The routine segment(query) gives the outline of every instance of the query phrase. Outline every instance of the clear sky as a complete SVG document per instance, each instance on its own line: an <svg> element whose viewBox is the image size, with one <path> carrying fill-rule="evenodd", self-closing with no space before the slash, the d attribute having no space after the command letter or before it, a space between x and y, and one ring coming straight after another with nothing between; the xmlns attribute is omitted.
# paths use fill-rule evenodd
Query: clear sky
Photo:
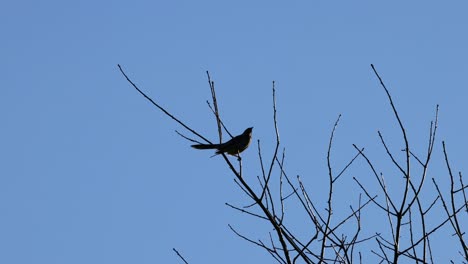
<svg viewBox="0 0 468 264"><path fill-rule="evenodd" d="M216 85L221 114L231 131L236 134L253 125L253 140L261 140L266 157L271 157L274 140L271 105L271 82L276 80L278 117L282 146L287 149L286 168L291 176L300 175L319 206L324 207L327 182L326 152L329 134L338 115L343 114L336 136L333 162L338 171L355 152L352 143L365 148L369 154L382 157L381 172L389 168L376 131L381 130L396 151L404 147L384 93L370 67L374 64L391 91L417 153L424 154L430 120L434 117L435 105L440 104L439 131L430 178L447 181L441 153L441 140L446 140L454 171L466 171L467 129L466 116L468 57L468 3L464 1L158 1L43 1L2 1L0 12L1 39L0 44L0 263L115 263L181 263L172 250L176 247L190 263L273 263L268 254L235 236L228 228L228 223L255 239L268 240L268 228L262 230L263 223L228 208L225 202L241 206L250 203L233 181L233 177L220 157L209 158L213 152L195 150L173 131L187 132L152 106L129 85L118 71L117 64L121 65L140 88L177 116L215 142L217 134L215 121L206 105L210 95L205 71L209 70ZM354 176L364 180L372 177L362 158L343 179L342 186L349 183L347 191L336 191L337 203L345 208L357 199L360 190L350 179ZM256 148L251 146L243 155L247 178L254 183L260 172ZM447 256L441 255L436 260L446 264ZM429 194L435 188L427 181ZM369 250L364 250L365 256L373 257Z"/></svg>

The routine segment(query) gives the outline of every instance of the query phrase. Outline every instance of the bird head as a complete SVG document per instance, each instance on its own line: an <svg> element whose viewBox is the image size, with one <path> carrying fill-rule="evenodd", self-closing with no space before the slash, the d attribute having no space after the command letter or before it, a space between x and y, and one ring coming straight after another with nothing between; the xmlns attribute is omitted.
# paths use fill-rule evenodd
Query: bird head
<svg viewBox="0 0 468 264"><path fill-rule="evenodd" d="M253 129L253 127L250 127L246 129L243 133L244 134L251 134Z"/></svg>

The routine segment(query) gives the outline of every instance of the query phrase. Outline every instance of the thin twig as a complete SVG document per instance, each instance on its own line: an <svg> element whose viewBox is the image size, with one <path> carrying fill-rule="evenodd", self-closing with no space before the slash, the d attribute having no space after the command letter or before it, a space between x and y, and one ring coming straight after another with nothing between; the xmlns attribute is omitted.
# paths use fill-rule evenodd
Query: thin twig
<svg viewBox="0 0 468 264"><path fill-rule="evenodd" d="M207 142L207 143L211 144L211 142L200 134L188 126L173 115L166 110L166 109L162 107L153 100L148 96L133 83L123 70L119 63L118 65L117 65L120 71L129 83L142 95L155 106L159 109L165 114L172 119L178 123L186 129Z"/></svg>
<svg viewBox="0 0 468 264"><path fill-rule="evenodd" d="M178 251L177 249L173 248L173 250L178 256L185 264L189 264L184 258Z"/></svg>

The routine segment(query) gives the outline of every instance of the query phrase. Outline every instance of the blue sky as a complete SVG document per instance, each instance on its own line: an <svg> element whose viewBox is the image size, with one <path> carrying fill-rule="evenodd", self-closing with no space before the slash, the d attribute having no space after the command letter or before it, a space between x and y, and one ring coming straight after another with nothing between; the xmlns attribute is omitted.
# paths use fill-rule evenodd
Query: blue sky
<svg viewBox="0 0 468 264"><path fill-rule="evenodd" d="M441 140L446 140L454 171L465 171L468 127L465 120L467 92L468 46L466 2L414 1L327 1L238 1L230 3L222 1L5 1L0 11L1 40L0 45L0 118L2 125L0 132L0 235L0 263L181 263L172 251L174 246L192 263L266 263L272 260L268 254L238 238L228 228L228 223L256 239L266 239L269 229L262 229L262 223L225 207L225 201L242 206L249 202L234 183L232 176L220 157L209 158L212 153L193 150L188 142L173 132L184 130L152 106L127 83L117 69L119 63L138 86L158 102L207 137L216 140L216 123L205 102L210 96L205 70L209 70L215 83L222 116L232 132L236 134L253 125L253 140L261 140L266 156L271 155L274 137L271 106L271 82L276 80L278 119L282 143L287 152L287 169L290 175L301 175L319 205L325 207L324 188L327 184L326 150L330 131L338 115L342 117L336 136L333 160L338 171L354 153L352 143L363 147L382 162L380 169L392 174L376 133L380 129L397 150L402 148L400 136L384 93L370 67L374 64L391 91L417 153L424 153L428 130L436 105L440 104L439 131L431 174L442 183L447 180L441 153ZM244 166L252 182L259 173L256 149L251 147L244 154ZM351 177L371 178L370 172L362 161L354 165L342 186L353 183ZM353 191L337 191L337 200L341 207L356 199L360 191L354 184ZM438 259L443 263L448 258L442 254Z"/></svg>

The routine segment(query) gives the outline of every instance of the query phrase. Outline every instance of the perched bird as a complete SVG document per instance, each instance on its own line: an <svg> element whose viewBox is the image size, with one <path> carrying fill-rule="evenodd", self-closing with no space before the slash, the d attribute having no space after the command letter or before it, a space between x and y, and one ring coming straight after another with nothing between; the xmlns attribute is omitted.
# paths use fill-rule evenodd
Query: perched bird
<svg viewBox="0 0 468 264"><path fill-rule="evenodd" d="M198 149L216 149L216 155L218 154L225 153L236 156L240 153L244 151L249 146L251 139L252 132L253 126L245 130L242 134L234 137L230 140L224 143L218 144L198 144L192 145L193 148Z"/></svg>

